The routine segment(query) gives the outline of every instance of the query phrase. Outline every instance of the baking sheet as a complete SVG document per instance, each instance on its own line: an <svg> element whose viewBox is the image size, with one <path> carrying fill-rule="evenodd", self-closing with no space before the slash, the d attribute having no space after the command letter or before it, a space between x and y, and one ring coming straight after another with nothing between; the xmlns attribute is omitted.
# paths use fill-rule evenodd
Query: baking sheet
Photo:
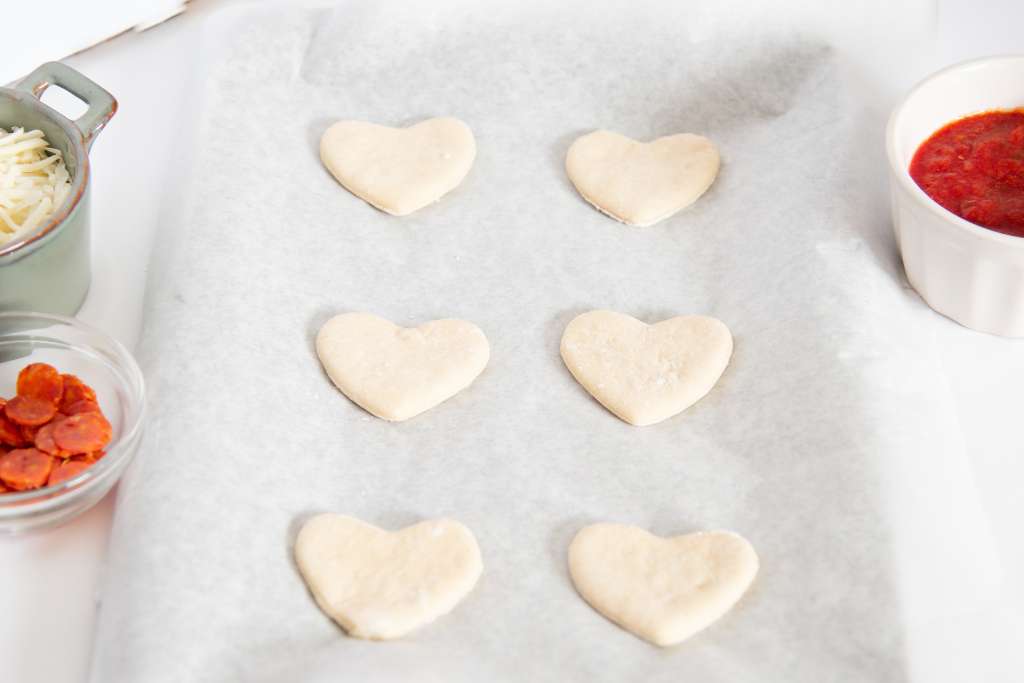
<svg viewBox="0 0 1024 683"><path fill-rule="evenodd" d="M809 10L785 3L758 10L727 3L497 6L454 2L233 10L212 25L207 47L216 51L197 122L182 127L193 139L183 189L168 193L171 210L154 257L141 357L151 387L152 419L144 451L121 488L93 672L95 681L558 680L913 680L913 624L955 621L993 582L995 563L964 463L964 451L925 309L903 283L888 226L883 185L878 91L864 89L871 60L851 59L852 32L888 46L894 61L917 6L866 28L872 8ZM308 515L330 509L393 528L438 515L456 517L476 532L484 555L485 576L455 612L403 641L384 644L349 639L315 607L290 558L293 534ZM595 521L628 521L666 536L706 528L734 528L753 542L762 559L761 576L742 604L714 627L675 649L658 650L611 625L577 597L565 571L565 548L578 528ZM716 315L737 337L734 359L715 391L683 415L653 427L636 429L614 419L577 386L558 358L558 340L569 319L590 308L611 308L651 321L689 312ZM336 392L319 367L311 343L318 326L336 312L368 310L409 325L440 317L463 317L481 326L492 343L492 363L471 388L416 419L393 425L371 418ZM337 118L361 118L398 126L439 114L459 116L474 129L480 151L465 184L438 204L401 219L380 214L340 188L317 161L318 136ZM724 168L710 192L691 208L654 228L625 228L591 209L564 179L563 156L574 137L601 126L643 139L688 130L706 135L720 145Z"/></svg>

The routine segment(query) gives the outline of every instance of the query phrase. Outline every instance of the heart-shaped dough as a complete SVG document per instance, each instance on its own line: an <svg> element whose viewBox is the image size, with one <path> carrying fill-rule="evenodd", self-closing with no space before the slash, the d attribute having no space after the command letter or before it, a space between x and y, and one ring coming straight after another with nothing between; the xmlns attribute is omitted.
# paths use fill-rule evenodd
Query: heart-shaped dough
<svg viewBox="0 0 1024 683"><path fill-rule="evenodd" d="M306 521L297 537L294 550L297 565L319 606L352 636L373 639L395 639L450 612L473 588L482 572L480 551L472 532L459 522L448 519L427 520L395 532L389 532L356 519L338 514L321 514Z"/></svg>
<svg viewBox="0 0 1024 683"><path fill-rule="evenodd" d="M323 325L316 338L317 353L329 377L348 398L375 416L391 421L406 420L434 407L470 385L486 366L489 358L489 345L483 331L468 321L449 319L432 321L414 328L403 328L375 315L364 313L350 313L336 316Z"/></svg>
<svg viewBox="0 0 1024 683"><path fill-rule="evenodd" d="M570 147L566 159L566 169L569 177L583 198L602 212L624 223L635 226L648 226L667 218L696 201L712 185L721 163L718 152L711 140L694 134L680 134L663 137L645 144L611 131L600 130L578 138Z"/></svg>
<svg viewBox="0 0 1024 683"><path fill-rule="evenodd" d="M332 125L321 138L320 153L322 161L335 178L349 191L384 212L399 216L406 215L438 200L460 184L472 166L476 152L474 136L466 124L456 118L432 118L406 128L393 128L362 121L340 121Z"/></svg>
<svg viewBox="0 0 1024 683"><path fill-rule="evenodd" d="M567 367L579 383L606 408L626 422L638 426L654 424L681 412L707 394L716 383L728 364L733 348L732 337L727 327L719 320L703 316L681 316L648 325L630 316L612 311L599 310L582 314L569 323L561 339L561 355Z"/></svg>
<svg viewBox="0 0 1024 683"><path fill-rule="evenodd" d="M752 584L759 567L758 557L750 543L735 533L724 531L701 532L669 538L658 537L640 528L623 524L601 523L585 527L573 539L568 552L570 574L579 593L592 607L612 621L643 639L663 647L679 643L708 626L729 611Z"/></svg>

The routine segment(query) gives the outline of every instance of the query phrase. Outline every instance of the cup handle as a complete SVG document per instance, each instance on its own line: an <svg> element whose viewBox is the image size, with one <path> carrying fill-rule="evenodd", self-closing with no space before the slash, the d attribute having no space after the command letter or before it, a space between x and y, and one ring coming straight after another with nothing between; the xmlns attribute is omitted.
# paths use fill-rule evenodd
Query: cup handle
<svg viewBox="0 0 1024 683"><path fill-rule="evenodd" d="M40 66L16 85L16 89L30 93L36 98L40 98L47 88L54 84L61 87L80 99L88 105L87 111L74 122L81 132L86 149L90 148L93 140L117 111L117 102L111 94L79 72L59 62L48 62Z"/></svg>

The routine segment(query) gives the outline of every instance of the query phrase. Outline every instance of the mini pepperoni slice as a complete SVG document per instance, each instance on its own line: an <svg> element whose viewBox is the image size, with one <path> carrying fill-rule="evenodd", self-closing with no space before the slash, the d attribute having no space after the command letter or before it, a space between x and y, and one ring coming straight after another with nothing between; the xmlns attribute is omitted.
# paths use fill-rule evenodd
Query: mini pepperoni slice
<svg viewBox="0 0 1024 683"><path fill-rule="evenodd" d="M67 407L79 401L86 400L96 402L97 398L95 391L75 375L67 374L63 374L63 394L60 401L59 406L62 411Z"/></svg>
<svg viewBox="0 0 1024 683"><path fill-rule="evenodd" d="M89 453L76 457L90 463L95 463L107 454L105 450L100 450L93 452Z"/></svg>
<svg viewBox="0 0 1024 683"><path fill-rule="evenodd" d="M40 428L35 435L34 444L37 449L57 457L67 458L71 455L60 449L57 445L53 435L53 432L59 421L56 417L54 420Z"/></svg>
<svg viewBox="0 0 1024 683"><path fill-rule="evenodd" d="M19 427L22 434L23 439L30 444L34 442L37 433L41 427L39 426L25 426L23 425Z"/></svg>
<svg viewBox="0 0 1024 683"><path fill-rule="evenodd" d="M101 450L93 452L71 456L70 460L88 462L86 463L92 464L103 458L106 454L106 450Z"/></svg>
<svg viewBox="0 0 1024 683"><path fill-rule="evenodd" d="M47 481L54 463L52 456L33 448L13 450L0 458L0 480L7 486L16 490L26 490L42 487Z"/></svg>
<svg viewBox="0 0 1024 683"><path fill-rule="evenodd" d="M61 375L53 366L43 363L33 363L22 369L17 380L17 395L41 399L56 404L60 402L63 394L63 379Z"/></svg>
<svg viewBox="0 0 1024 683"><path fill-rule="evenodd" d="M91 466L91 462L81 461L70 460L62 462L54 467L50 473L47 483L49 487L72 478L76 476L87 469Z"/></svg>
<svg viewBox="0 0 1024 683"><path fill-rule="evenodd" d="M84 399L62 407L63 414L72 415L84 413L102 413L102 412L99 406L95 401L88 399Z"/></svg>
<svg viewBox="0 0 1024 683"><path fill-rule="evenodd" d="M24 437L18 425L7 418L5 413L0 413L0 442L9 446L18 447L25 445Z"/></svg>
<svg viewBox="0 0 1024 683"><path fill-rule="evenodd" d="M19 425L31 427L40 426L50 421L56 413L56 404L47 400L30 396L18 395L10 400L4 407L4 412L9 419Z"/></svg>
<svg viewBox="0 0 1024 683"><path fill-rule="evenodd" d="M103 415L89 412L73 415L62 421L55 428L53 434L57 446L62 450L74 454L83 454L101 450L110 442L112 435L112 427Z"/></svg>

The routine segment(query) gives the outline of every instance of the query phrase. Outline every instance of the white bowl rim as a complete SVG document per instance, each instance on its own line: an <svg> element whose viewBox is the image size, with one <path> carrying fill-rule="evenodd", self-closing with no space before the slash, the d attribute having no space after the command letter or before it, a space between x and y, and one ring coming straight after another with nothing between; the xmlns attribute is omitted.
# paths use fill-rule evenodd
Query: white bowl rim
<svg viewBox="0 0 1024 683"><path fill-rule="evenodd" d="M31 318L63 324L103 337L127 363L133 391L138 390L139 401L138 414L133 424L129 425L119 439L110 446L110 452L78 475L58 484L29 490L0 494L0 506L16 503L27 503L24 511L37 511L31 503L40 503L43 508L56 505L62 498L61 494L71 489L82 491L95 481L102 481L108 471L114 469L127 454L119 446L135 439L144 425L146 413L146 393L144 376L133 356L119 341L107 333L76 318L53 314L24 311L1 311L0 323L6 319Z"/></svg>
<svg viewBox="0 0 1024 683"><path fill-rule="evenodd" d="M909 168L898 163L895 139L896 124L906 105L921 89L936 80L957 72L997 63L1018 62L1024 67L1024 54L1004 54L973 59L949 66L931 74L918 82L896 106L889 117L886 130L886 150L891 171L901 185L919 205L923 206L950 224L978 238L987 240L1013 248L1024 249L1024 237L1007 234L972 223L943 207L920 188L909 174ZM983 110L976 113L982 113L989 110Z"/></svg>

